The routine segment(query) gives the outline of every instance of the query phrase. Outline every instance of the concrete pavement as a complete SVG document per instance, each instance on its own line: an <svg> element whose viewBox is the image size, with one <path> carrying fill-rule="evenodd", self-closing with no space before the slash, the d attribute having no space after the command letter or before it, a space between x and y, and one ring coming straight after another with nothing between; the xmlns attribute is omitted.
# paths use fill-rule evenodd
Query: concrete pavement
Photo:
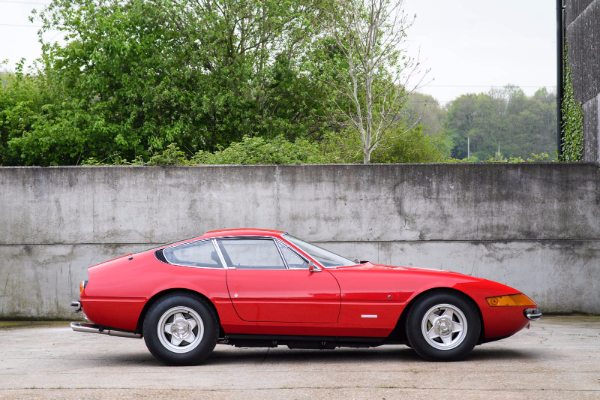
<svg viewBox="0 0 600 400"><path fill-rule="evenodd" d="M569 316L565 317L546 317L511 338L477 347L465 361L452 363L438 363L424 362L409 348L402 346L386 346L374 349L292 350L283 347L272 349L239 349L219 344L205 365L192 367L166 367L156 361L147 350L143 340L119 338L73 332L64 324L0 327L0 399L7 399L189 399L193 398L212 399L324 399L333 398L356 399L511 399L600 399L600 317Z"/></svg>

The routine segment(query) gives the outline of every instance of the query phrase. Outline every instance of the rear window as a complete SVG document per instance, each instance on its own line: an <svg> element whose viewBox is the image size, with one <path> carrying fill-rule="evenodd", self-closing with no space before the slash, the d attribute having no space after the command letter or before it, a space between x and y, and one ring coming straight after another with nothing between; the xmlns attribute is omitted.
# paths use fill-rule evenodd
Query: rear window
<svg viewBox="0 0 600 400"><path fill-rule="evenodd" d="M165 258L169 263L173 264L193 267L210 268L224 268L211 239L206 241L188 243L177 246L164 249L163 252Z"/></svg>

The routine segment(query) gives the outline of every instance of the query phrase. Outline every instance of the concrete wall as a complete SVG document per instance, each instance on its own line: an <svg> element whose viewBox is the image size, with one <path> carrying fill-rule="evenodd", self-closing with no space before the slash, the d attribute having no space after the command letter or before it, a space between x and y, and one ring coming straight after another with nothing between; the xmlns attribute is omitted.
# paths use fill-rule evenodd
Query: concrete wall
<svg viewBox="0 0 600 400"><path fill-rule="evenodd" d="M573 80L575 95L578 101L582 102L584 111L584 161L600 161L600 22L600 0L567 0L566 5L566 35L569 48L569 64L573 72Z"/></svg>
<svg viewBox="0 0 600 400"><path fill-rule="evenodd" d="M208 230L239 227L274 228L285 230L353 258L360 258L382 263L448 269L487 278L516 287L535 298L546 312L600 312L600 173L598 164L582 164L370 165L143 167L64 167L48 168L0 167L0 317L70 317L69 302L78 297L78 282L86 278L88 266L117 256L154 247L165 242L200 235Z"/></svg>

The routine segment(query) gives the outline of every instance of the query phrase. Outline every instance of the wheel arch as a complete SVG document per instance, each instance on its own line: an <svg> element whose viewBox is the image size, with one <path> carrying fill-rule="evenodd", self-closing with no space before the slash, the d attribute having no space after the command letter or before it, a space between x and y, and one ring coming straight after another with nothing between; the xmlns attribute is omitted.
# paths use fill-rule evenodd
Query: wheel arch
<svg viewBox="0 0 600 400"><path fill-rule="evenodd" d="M485 329L483 316L480 308L473 298L461 291L450 287L436 287L423 291L410 300L402 312L394 329L387 338L390 340L401 342L407 342L406 331L405 327L406 327L407 318L410 312L410 309L422 298L433 293L447 292L461 296L472 304L477 311L481 325L480 335L477 344L483 343L485 339Z"/></svg>
<svg viewBox="0 0 600 400"><path fill-rule="evenodd" d="M147 301L142 310L138 319L136 326L136 332L142 334L143 334L143 323L147 313L151 306L164 297L177 293L191 295L202 299L212 308L216 315L218 320L220 332L220 337L224 333L223 329L220 323L220 317L218 313L217 309L215 305L208 297L201 293L190 289L180 288L169 288L156 293Z"/></svg>

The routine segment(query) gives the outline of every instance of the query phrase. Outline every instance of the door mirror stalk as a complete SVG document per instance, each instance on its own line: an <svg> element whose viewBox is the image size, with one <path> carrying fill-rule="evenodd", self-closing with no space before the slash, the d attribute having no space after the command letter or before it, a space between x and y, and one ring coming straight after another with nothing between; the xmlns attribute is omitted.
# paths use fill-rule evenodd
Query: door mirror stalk
<svg viewBox="0 0 600 400"><path fill-rule="evenodd" d="M313 273L316 272L321 272L322 270L322 268L311 261L309 265L309 272Z"/></svg>

